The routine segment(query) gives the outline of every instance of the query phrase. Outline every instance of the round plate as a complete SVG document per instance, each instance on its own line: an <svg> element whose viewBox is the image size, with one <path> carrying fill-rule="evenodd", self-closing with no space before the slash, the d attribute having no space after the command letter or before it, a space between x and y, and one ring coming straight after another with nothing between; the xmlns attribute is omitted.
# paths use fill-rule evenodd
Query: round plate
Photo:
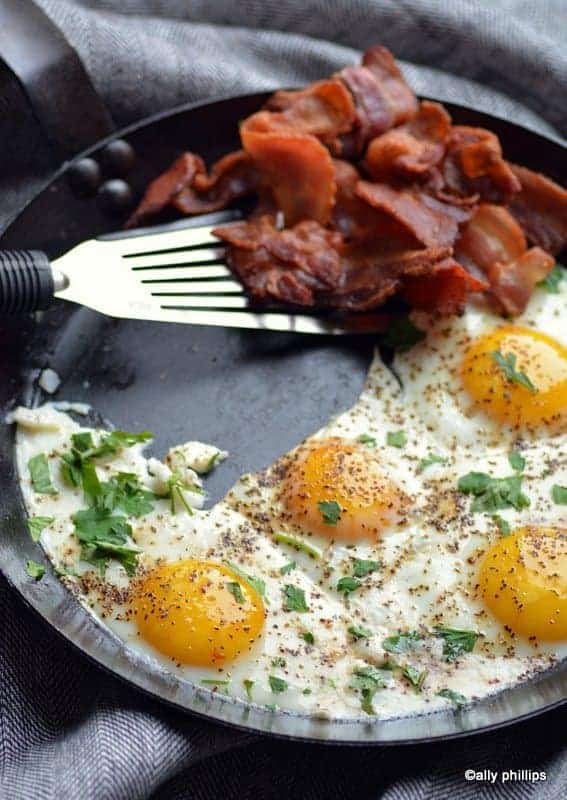
<svg viewBox="0 0 567 800"><path fill-rule="evenodd" d="M57 398L91 403L98 414L125 429L151 429L157 434L153 450L161 452L177 442L194 439L212 442L231 451L231 458L208 479L207 488L213 500L219 499L242 473L262 468L357 399L372 355L372 341L363 338L337 339L111 320L85 309L60 303L36 320L29 318L0 321L0 409L5 411L17 401L30 405L44 400L36 386L37 371L49 364L63 379ZM97 663L136 686L171 704L211 719L250 730L306 740L341 743L405 743L458 736L504 725L562 703L567 695L567 670L560 667L525 685L498 694L464 710L389 721L343 721L320 719L254 707L196 686L166 672L153 661L129 651L114 635L96 623L48 568L44 579L37 583L28 578L23 567L27 558L46 561L40 548L29 539L13 457L14 429L0 425L0 560L4 574L19 593L51 626ZM237 146L237 122L260 107L266 94L227 99L204 105L186 106L120 132L135 149L137 159L127 178L136 195L185 148L203 154L209 163ZM76 195L66 166L13 223L1 242L2 247L42 248L53 258L81 240L121 227L122 217L108 216L98 195ZM499 135L507 157L557 178L564 154L561 145L510 123L476 111L446 104L456 122L490 128ZM104 141L88 152L96 160L104 147Z"/></svg>

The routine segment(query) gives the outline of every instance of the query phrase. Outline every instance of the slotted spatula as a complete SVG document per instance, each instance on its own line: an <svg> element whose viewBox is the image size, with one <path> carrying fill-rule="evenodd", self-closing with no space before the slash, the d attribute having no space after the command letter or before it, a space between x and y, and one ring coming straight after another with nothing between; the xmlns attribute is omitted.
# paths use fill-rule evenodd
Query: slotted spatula
<svg viewBox="0 0 567 800"><path fill-rule="evenodd" d="M384 315L353 315L339 318L313 314L297 314L275 309L260 311L251 310L243 288L224 263L224 243L212 234L214 227L240 219L239 212L226 211L166 225L124 233L106 235L81 243L53 262L41 251L0 251L0 314L16 314L47 308L55 297L77 303L113 317L204 325L317 334L367 333L384 330Z"/></svg>

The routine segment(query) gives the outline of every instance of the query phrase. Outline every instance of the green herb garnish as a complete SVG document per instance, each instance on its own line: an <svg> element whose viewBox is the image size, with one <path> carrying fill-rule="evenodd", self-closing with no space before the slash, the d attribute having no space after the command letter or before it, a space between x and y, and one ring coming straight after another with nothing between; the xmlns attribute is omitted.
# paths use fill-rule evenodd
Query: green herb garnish
<svg viewBox="0 0 567 800"><path fill-rule="evenodd" d="M526 464L525 458L517 451L512 451L508 457L509 462L512 468L517 472L523 472Z"/></svg>
<svg viewBox="0 0 567 800"><path fill-rule="evenodd" d="M405 352L409 350L416 344L424 339L426 334L415 326L408 316L396 318L391 324L382 338L382 344L387 347L399 352Z"/></svg>
<svg viewBox="0 0 567 800"><path fill-rule="evenodd" d="M271 690L274 693L281 693L287 690L289 684L284 679L274 676L269 676L268 679Z"/></svg>
<svg viewBox="0 0 567 800"><path fill-rule="evenodd" d="M40 516L32 517L27 520L28 527L32 540L36 542L39 541L42 531L56 520L54 517Z"/></svg>
<svg viewBox="0 0 567 800"><path fill-rule="evenodd" d="M516 370L516 355L512 353L504 355L499 350L491 352L491 357L500 368L509 382L518 384L529 390L532 393L537 393L537 388L524 372Z"/></svg>
<svg viewBox="0 0 567 800"><path fill-rule="evenodd" d="M416 631L410 631L410 632L402 634L391 636L383 640L382 645L387 652L399 654L400 653L406 653L414 649L417 644L424 639L422 635Z"/></svg>
<svg viewBox="0 0 567 800"><path fill-rule="evenodd" d="M372 702L374 696L379 688L384 688L387 684L383 676L377 668L369 666L364 668L355 669L353 673L353 678L350 684L350 688L360 692L362 697L361 707L367 714L371 715L375 714Z"/></svg>
<svg viewBox="0 0 567 800"><path fill-rule="evenodd" d="M467 703L467 698L462 694L457 692L450 689L443 689L437 692L437 696L439 696L449 700L458 708L459 708Z"/></svg>
<svg viewBox="0 0 567 800"><path fill-rule="evenodd" d="M495 514L491 516L493 520L497 526L500 532L503 536L507 536L510 534L511 530L510 524L503 518L499 514Z"/></svg>
<svg viewBox="0 0 567 800"><path fill-rule="evenodd" d="M321 559L321 553L318 549L299 538L283 533L276 533L272 536L276 542L288 545L299 551L304 552L314 559Z"/></svg>
<svg viewBox="0 0 567 800"><path fill-rule="evenodd" d="M256 682L250 679L245 679L244 678L243 683L247 696L249 700L252 700L252 687L253 687L255 683Z"/></svg>
<svg viewBox="0 0 567 800"><path fill-rule="evenodd" d="M315 642L313 633L308 631L307 631L300 633L300 637L308 644L310 645L314 645L314 641Z"/></svg>
<svg viewBox="0 0 567 800"><path fill-rule="evenodd" d="M420 461L418 465L418 472L422 472L430 466L434 464L444 464L447 462L447 458L434 454L430 454L425 458Z"/></svg>
<svg viewBox="0 0 567 800"><path fill-rule="evenodd" d="M407 436L405 431L401 430L396 432L388 432L386 439L388 446L399 448L399 449L404 448L407 443Z"/></svg>
<svg viewBox="0 0 567 800"><path fill-rule="evenodd" d="M357 437L357 441L360 443L365 444L370 448L375 448L377 445L377 440L373 437L368 434L364 433Z"/></svg>
<svg viewBox="0 0 567 800"><path fill-rule="evenodd" d="M343 576L337 583L336 590L341 593L346 597L356 590L362 585L360 581L354 577L348 576Z"/></svg>
<svg viewBox="0 0 567 800"><path fill-rule="evenodd" d="M559 288L561 281L565 279L567 272L561 265L556 264L544 279L537 284L538 287L542 288L550 294L559 294L560 289Z"/></svg>
<svg viewBox="0 0 567 800"><path fill-rule="evenodd" d="M276 667L285 668L286 666L286 659L282 657L276 657L272 659L271 664L272 667Z"/></svg>
<svg viewBox="0 0 567 800"><path fill-rule="evenodd" d="M353 575L357 578L361 578L366 576L379 569L380 569L380 563L376 561L370 560L357 559L354 563L353 568Z"/></svg>
<svg viewBox="0 0 567 800"><path fill-rule="evenodd" d="M280 568L280 573L281 575L285 575L289 573L295 569L297 565L295 561L291 561Z"/></svg>
<svg viewBox="0 0 567 800"><path fill-rule="evenodd" d="M555 504L562 505L567 505L567 487L562 486L555 484L552 488L552 498Z"/></svg>
<svg viewBox="0 0 567 800"><path fill-rule="evenodd" d="M355 640L364 639L370 638L373 634L371 630L362 626L357 626L353 625L348 627L348 633L352 635Z"/></svg>
<svg viewBox="0 0 567 800"><path fill-rule="evenodd" d="M55 495L58 493L52 482L48 460L45 453L40 453L33 457L28 462L28 466L31 480L34 491L39 494Z"/></svg>
<svg viewBox="0 0 567 800"><path fill-rule="evenodd" d="M471 472L459 479L458 486L459 491L466 494L472 494L475 498L471 506L471 512L484 512L489 513L508 508L514 508L518 511L530 506L530 499L521 492L523 476L517 474L506 478L492 478L489 474L478 472Z"/></svg>
<svg viewBox="0 0 567 800"><path fill-rule="evenodd" d="M31 560L26 561L26 571L28 575L32 578L37 581L43 577L45 573L45 568L43 565Z"/></svg>
<svg viewBox="0 0 567 800"><path fill-rule="evenodd" d="M420 671L411 665L407 665L402 668L402 674L416 690L416 691L421 692L422 687L428 673L428 670Z"/></svg>
<svg viewBox="0 0 567 800"><path fill-rule="evenodd" d="M289 584L284 587L284 606L286 610L300 612L300 613L307 612L309 609L306 603L304 591L300 588Z"/></svg>
<svg viewBox="0 0 567 800"><path fill-rule="evenodd" d="M318 507L325 523L329 525L336 525L340 518L341 508L336 501L332 500L332 501L318 501Z"/></svg>
<svg viewBox="0 0 567 800"><path fill-rule="evenodd" d="M443 654L446 658L446 662L453 662L464 653L473 651L476 642L479 637L479 633L468 630L451 629L438 625L434 627L435 634L443 638L444 642L443 649Z"/></svg>
<svg viewBox="0 0 567 800"><path fill-rule="evenodd" d="M264 597L266 588L265 582L261 579L244 572L240 567L233 562L227 560L226 563L235 573L252 587L260 596Z"/></svg>
<svg viewBox="0 0 567 800"><path fill-rule="evenodd" d="M245 601L244 595L241 587L238 582L228 582L226 585L227 590L233 595L238 604L243 604Z"/></svg>
<svg viewBox="0 0 567 800"><path fill-rule="evenodd" d="M212 679L203 679L199 682L204 685L223 686L227 686L231 683L229 679L218 679L214 678Z"/></svg>

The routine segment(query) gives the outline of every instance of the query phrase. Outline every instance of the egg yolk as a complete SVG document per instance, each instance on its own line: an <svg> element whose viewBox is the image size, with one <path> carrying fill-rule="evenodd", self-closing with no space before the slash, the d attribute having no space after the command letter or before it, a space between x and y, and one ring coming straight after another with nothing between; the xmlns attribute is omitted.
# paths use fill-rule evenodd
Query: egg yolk
<svg viewBox="0 0 567 800"><path fill-rule="evenodd" d="M406 496L381 470L377 461L362 444L344 442L337 437L313 442L298 451L285 476L280 497L291 521L305 531L335 539L354 540L375 538L382 529L402 517L407 500Z"/></svg>
<svg viewBox="0 0 567 800"><path fill-rule="evenodd" d="M465 388L470 395L492 419L520 428L535 427L543 424L559 427L567 423L567 349L549 336L534 330L513 326L505 326L474 341L466 353L462 368L462 378Z"/></svg>
<svg viewBox="0 0 567 800"><path fill-rule="evenodd" d="M521 528L509 536L501 538L489 550L481 563L479 589L484 602L498 620L519 635L544 641L554 641L567 639L567 528Z"/></svg>
<svg viewBox="0 0 567 800"><path fill-rule="evenodd" d="M263 601L256 591L229 568L221 564L195 560L186 560L160 566L147 573L135 589L132 602L135 618L142 637L160 652L180 663L199 666L217 666L233 659L243 652L248 651L262 630L264 619Z"/></svg>

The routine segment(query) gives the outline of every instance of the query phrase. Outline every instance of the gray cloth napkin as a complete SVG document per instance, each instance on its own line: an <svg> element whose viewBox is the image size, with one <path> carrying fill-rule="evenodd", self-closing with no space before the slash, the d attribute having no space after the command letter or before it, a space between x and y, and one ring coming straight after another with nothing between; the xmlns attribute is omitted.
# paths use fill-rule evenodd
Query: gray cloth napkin
<svg viewBox="0 0 567 800"><path fill-rule="evenodd" d="M43 798L130 800L141 798L213 800L262 800L272 798L431 800L451 797L562 800L567 796L567 760L565 756L565 713L556 711L501 731L451 742L400 748L333 748L269 740L210 724L162 707L95 667L37 619L0 578L0 797L12 800ZM485 0L216 0L37 0L76 47L118 126L183 102L303 82L319 78L357 57L356 51L381 40L404 60L407 76L417 92L478 107L543 132L564 132L567 126L566 0ZM466 783L465 769L544 769L548 777L544 783ZM0 191L3 166L0 152Z"/></svg>

